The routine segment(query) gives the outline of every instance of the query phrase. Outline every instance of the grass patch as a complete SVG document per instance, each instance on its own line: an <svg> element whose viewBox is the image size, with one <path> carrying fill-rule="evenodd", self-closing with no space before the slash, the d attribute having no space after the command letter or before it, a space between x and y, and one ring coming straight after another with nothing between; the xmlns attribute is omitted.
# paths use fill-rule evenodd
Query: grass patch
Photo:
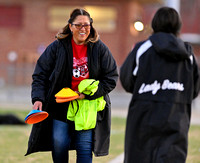
<svg viewBox="0 0 200 163"><path fill-rule="evenodd" d="M12 114L23 120L26 116L31 110L24 110L10 109L4 109L0 108L0 115L11 114Z"/></svg>
<svg viewBox="0 0 200 163"><path fill-rule="evenodd" d="M200 163L200 138L199 140L200 132L200 125L193 125L190 127L189 136L189 143L188 152L187 163Z"/></svg>
<svg viewBox="0 0 200 163"><path fill-rule="evenodd" d="M31 129L31 125L20 126L18 125L0 125L0 133L1 137L0 142L0 162L3 163L14 163L12 162L19 163L41 163L39 162L52 163L51 154L52 153L48 152L36 153L25 157L24 155L26 152L28 139ZM94 157L93 160L94 163L107 163L119 155L124 151L124 138L126 118L121 118L113 117L112 120L111 132L110 153L108 156L102 157ZM190 129L189 136L189 149L187 161L186 163L200 163L200 141L199 137L200 133L200 125L192 125ZM17 116L23 120L29 111L27 110L14 110L16 109L6 110L0 109L0 115L4 114L11 113ZM76 156L75 151L70 151L70 158L69 163L75 163L75 158Z"/></svg>

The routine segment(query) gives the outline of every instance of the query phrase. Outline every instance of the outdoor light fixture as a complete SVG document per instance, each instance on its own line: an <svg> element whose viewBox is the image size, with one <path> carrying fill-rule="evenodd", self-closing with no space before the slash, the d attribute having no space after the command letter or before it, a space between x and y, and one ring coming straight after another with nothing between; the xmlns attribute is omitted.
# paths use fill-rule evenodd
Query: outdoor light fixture
<svg viewBox="0 0 200 163"><path fill-rule="evenodd" d="M141 34L142 32L143 34L144 29L144 25L142 21L138 20L134 20L136 21L132 21L132 23L130 25L130 31L131 35L136 37L137 36Z"/></svg>
<svg viewBox="0 0 200 163"><path fill-rule="evenodd" d="M135 30L139 31L143 31L144 30L144 26L142 22L140 21L136 21L135 20L134 25Z"/></svg>

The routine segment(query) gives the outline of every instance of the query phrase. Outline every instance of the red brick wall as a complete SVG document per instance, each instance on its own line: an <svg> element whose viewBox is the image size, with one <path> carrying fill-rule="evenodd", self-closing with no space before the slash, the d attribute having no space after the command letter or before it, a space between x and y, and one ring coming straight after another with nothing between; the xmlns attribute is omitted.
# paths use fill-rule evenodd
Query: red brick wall
<svg viewBox="0 0 200 163"><path fill-rule="evenodd" d="M47 16L48 8L52 5L58 4L69 5L74 5L78 6L85 5L110 5L116 7L118 13L117 17L117 26L116 30L110 33L99 33L102 40L110 49L117 62L119 66L123 61L130 50L135 39L130 35L129 28L129 20L130 22L129 14L136 12L131 10L130 4L133 5L132 3L124 1L106 1L106 3L102 1L94 1L90 2L86 1L79 1L77 0L72 2L58 1L52 1L40 0L31 1L21 0L17 1L13 0L9 0L9 3L1 4L1 6L5 6L12 7L18 6L22 11L22 19L21 26L18 27L14 26L0 27L0 35L2 39L0 39L0 56L1 54L0 63L1 65L6 64L6 65L10 64L7 58L7 56L10 51L14 51L18 54L18 58L15 64L15 67L23 70L27 63L32 63L32 66L35 62L35 58L38 58L37 50L40 45L46 46L55 40L55 36L58 31L53 31L53 32L48 29L48 14ZM16 80L17 83L23 83L24 79L20 75L25 73L21 71L21 72L16 73L19 79ZM6 72L5 73L1 72L0 77L5 76ZM26 76L30 77L30 73Z"/></svg>
<svg viewBox="0 0 200 163"><path fill-rule="evenodd" d="M133 0L122 0L105 0L107 1L99 0L75 0L71 1L55 0L36 0L32 1L22 0L8 0L0 3L0 7L4 5L9 7L10 6L17 6L21 8L22 14L22 20L21 24L17 27L6 27L0 26L0 37L1 35L0 44L0 78L7 75L7 70L2 71L2 65L6 65L10 64L7 58L7 54L11 51L15 51L19 55L17 62L14 66L19 67L20 71L15 74L17 74L17 78L16 82L20 84L24 82L29 84L31 80L31 73L33 72L28 72L27 79L23 79L27 77L21 77L24 72L20 70L26 69L27 65L34 67L36 59L39 57L38 51L39 45L45 46L45 47L55 40L55 36L58 31L50 31L48 28L48 9L53 5L73 5L77 6L92 5L107 5L115 7L117 11L117 27L115 31L108 33L99 33L101 39L110 49L113 55L116 60L119 68L136 42L146 39L151 33L150 24L152 16L155 11L159 6L159 4L150 7L148 6L142 6ZM195 14L193 10L188 14L184 14L187 7L183 7L181 10L183 17L184 24L188 24L183 26L183 31L187 31L187 27L191 25L189 19L198 19L199 12ZM144 22L145 27L145 31L141 32L136 32L131 34L130 29L130 24L139 18ZM200 33L199 25L198 21L193 21L194 23L192 30L194 27L195 32ZM194 17L188 16L192 14L194 15ZM196 2L197 4L199 6L199 2Z"/></svg>

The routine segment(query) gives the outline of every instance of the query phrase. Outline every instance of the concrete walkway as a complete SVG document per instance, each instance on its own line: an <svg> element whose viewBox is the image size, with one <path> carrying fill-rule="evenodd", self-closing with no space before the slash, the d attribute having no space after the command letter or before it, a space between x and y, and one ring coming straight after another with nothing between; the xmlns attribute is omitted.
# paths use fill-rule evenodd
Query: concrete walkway
<svg viewBox="0 0 200 163"><path fill-rule="evenodd" d="M123 163L124 157L124 153L121 154L111 161L108 163Z"/></svg>
<svg viewBox="0 0 200 163"><path fill-rule="evenodd" d="M29 87L12 87L6 88L2 87L1 89L0 87L0 108L4 108L21 109L25 109L29 110L32 108L31 97L31 88ZM110 94L112 110L112 116L116 116L125 117L127 116L128 108L131 98L131 94L126 92L122 90L119 91L115 90L110 93ZM193 101L192 108L192 112L191 123L194 124L200 124L200 96L199 96Z"/></svg>
<svg viewBox="0 0 200 163"><path fill-rule="evenodd" d="M32 109L31 98L31 88L29 87L8 87L10 88L1 87L0 90L0 108L22 109L24 110L25 109L29 110ZM131 94L126 92L122 90L119 91L115 90L110 93L110 94L112 110L112 116L117 116L126 118L128 110L128 108L131 98ZM194 100L192 106L192 114L191 123L194 124L200 124L200 96Z"/></svg>

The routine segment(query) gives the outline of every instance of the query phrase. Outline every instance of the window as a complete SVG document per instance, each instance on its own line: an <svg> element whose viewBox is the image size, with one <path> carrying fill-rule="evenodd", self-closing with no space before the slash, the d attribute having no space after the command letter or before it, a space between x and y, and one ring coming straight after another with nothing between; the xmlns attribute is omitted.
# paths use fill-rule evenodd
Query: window
<svg viewBox="0 0 200 163"><path fill-rule="evenodd" d="M72 7L56 6L54 6L50 8L48 12L49 20L48 25L49 29L54 31L55 30L59 30L63 28L68 22L69 16L72 10Z"/></svg>
<svg viewBox="0 0 200 163"><path fill-rule="evenodd" d="M83 6L90 14L93 19L94 23L93 25L98 32L111 32L115 30L116 28L117 11L116 10L114 7L110 7L90 6ZM72 7L66 6L53 6L49 9L48 13L49 19L48 25L50 30L59 30L63 28L68 22L69 16L73 9L77 7L73 6L70 6Z"/></svg>
<svg viewBox="0 0 200 163"><path fill-rule="evenodd" d="M116 28L117 11L116 10L114 7L107 7L91 6L85 6L86 10L89 11L90 14L94 21L94 27L98 30L96 31L103 32L111 32L115 30Z"/></svg>
<svg viewBox="0 0 200 163"><path fill-rule="evenodd" d="M0 27L21 27L22 25L22 7L20 6L4 6L0 5Z"/></svg>

